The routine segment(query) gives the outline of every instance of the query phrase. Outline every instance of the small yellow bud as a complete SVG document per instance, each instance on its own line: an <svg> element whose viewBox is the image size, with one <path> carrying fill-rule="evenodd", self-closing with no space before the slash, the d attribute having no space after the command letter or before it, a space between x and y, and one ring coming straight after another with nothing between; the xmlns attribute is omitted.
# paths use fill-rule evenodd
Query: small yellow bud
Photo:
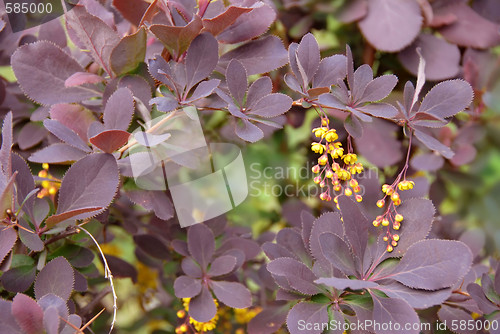
<svg viewBox="0 0 500 334"><path fill-rule="evenodd" d="M355 179L351 179L349 183L351 187L355 187L358 186L358 181Z"/></svg>
<svg viewBox="0 0 500 334"><path fill-rule="evenodd" d="M374 227L379 227L380 225L380 221L378 220L374 220L372 224L373 224Z"/></svg>
<svg viewBox="0 0 500 334"><path fill-rule="evenodd" d="M319 184L321 188L323 188L327 185L326 184L324 180L319 183Z"/></svg>
<svg viewBox="0 0 500 334"><path fill-rule="evenodd" d="M399 193L395 192L391 195L391 199L394 203L395 202L400 199Z"/></svg>
<svg viewBox="0 0 500 334"><path fill-rule="evenodd" d="M385 202L382 198L380 201L379 199L376 203L377 207L382 208L385 206Z"/></svg>
<svg viewBox="0 0 500 334"><path fill-rule="evenodd" d="M347 196L352 196L353 193L351 189L347 187L346 189L345 187L344 194Z"/></svg>
<svg viewBox="0 0 500 334"><path fill-rule="evenodd" d="M48 163L44 163L43 162L42 167L44 170L48 170L49 168L49 164Z"/></svg>
<svg viewBox="0 0 500 334"><path fill-rule="evenodd" d="M355 198L357 202L362 202L363 198L361 195L356 195Z"/></svg>
<svg viewBox="0 0 500 334"><path fill-rule="evenodd" d="M393 202L395 206L399 206L401 204L401 200L399 199L395 200L397 201L393 201Z"/></svg>
<svg viewBox="0 0 500 334"><path fill-rule="evenodd" d="M354 187L353 188L354 192L358 193L359 191L360 193L361 189L359 185L358 185Z"/></svg>
<svg viewBox="0 0 500 334"><path fill-rule="evenodd" d="M334 197L333 201L337 204L338 204L338 196Z"/></svg>
<svg viewBox="0 0 500 334"><path fill-rule="evenodd" d="M330 178L329 179L333 178L334 172L330 169L328 169L325 174L326 178Z"/></svg>
<svg viewBox="0 0 500 334"><path fill-rule="evenodd" d="M393 251L393 247L390 245L388 245L386 249L388 251L386 252L390 252L389 253Z"/></svg>
<svg viewBox="0 0 500 334"><path fill-rule="evenodd" d="M186 316L186 312L183 310L179 310L177 313L177 317L181 319L185 317Z"/></svg>
<svg viewBox="0 0 500 334"><path fill-rule="evenodd" d="M320 176L317 176L313 179L314 183L318 184L322 181Z"/></svg>
<svg viewBox="0 0 500 334"><path fill-rule="evenodd" d="M329 123L329 119L327 118L322 118L321 121L322 126L327 126Z"/></svg>
<svg viewBox="0 0 500 334"><path fill-rule="evenodd" d="M48 181L42 181L42 187L46 189L50 188L50 182Z"/></svg>
<svg viewBox="0 0 500 334"><path fill-rule="evenodd" d="M395 217L394 217L397 222L402 222L404 218L401 214L396 214Z"/></svg>
<svg viewBox="0 0 500 334"><path fill-rule="evenodd" d="M398 234L394 234L392 238L394 239L392 240L399 241L400 237Z"/></svg>
<svg viewBox="0 0 500 334"><path fill-rule="evenodd" d="M332 199L331 198L328 194L329 193L325 192L320 194L320 199L324 201L328 201Z"/></svg>
<svg viewBox="0 0 500 334"><path fill-rule="evenodd" d="M51 195L55 195L57 192L57 188L52 186L52 187L49 188L49 194Z"/></svg>
<svg viewBox="0 0 500 334"><path fill-rule="evenodd" d="M382 226L386 227L387 226L389 225L389 220L387 219L383 219L382 222Z"/></svg>
<svg viewBox="0 0 500 334"><path fill-rule="evenodd" d="M312 167L312 172L316 174L320 172L320 166L318 165L316 165Z"/></svg>
<svg viewBox="0 0 500 334"><path fill-rule="evenodd" d="M326 154L322 155L319 159L318 157L318 161L319 165L325 165L328 161L328 156Z"/></svg>
<svg viewBox="0 0 500 334"><path fill-rule="evenodd" d="M401 226L401 224L399 223L394 223L393 226L394 231L395 230L399 230Z"/></svg>
<svg viewBox="0 0 500 334"><path fill-rule="evenodd" d="M339 184L335 185L334 184L333 190L337 192L341 190L341 185Z"/></svg>
<svg viewBox="0 0 500 334"><path fill-rule="evenodd" d="M384 236L383 239L383 241L388 241L388 237L386 236Z"/></svg>
<svg viewBox="0 0 500 334"><path fill-rule="evenodd" d="M398 243L396 242L398 241L393 240L391 243L392 246L396 247Z"/></svg>
<svg viewBox="0 0 500 334"><path fill-rule="evenodd" d="M46 178L48 176L48 172L45 170L41 170L38 174L38 176L42 178Z"/></svg>

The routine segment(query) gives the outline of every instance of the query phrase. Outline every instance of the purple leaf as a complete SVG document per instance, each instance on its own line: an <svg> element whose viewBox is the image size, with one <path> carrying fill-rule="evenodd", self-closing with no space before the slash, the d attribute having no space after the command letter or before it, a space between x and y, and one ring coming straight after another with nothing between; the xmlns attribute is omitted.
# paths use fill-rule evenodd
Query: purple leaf
<svg viewBox="0 0 500 334"><path fill-rule="evenodd" d="M272 83L271 79L267 76L263 76L258 79L249 86L246 102L247 108L251 108L264 96L272 94Z"/></svg>
<svg viewBox="0 0 500 334"><path fill-rule="evenodd" d="M217 258L211 263L210 268L207 273L210 277L215 277L225 275L229 273L235 268L237 259L233 256L228 255L224 255Z"/></svg>
<svg viewBox="0 0 500 334"><path fill-rule="evenodd" d="M339 20L343 23L351 23L359 20L366 16L368 12L368 6L366 0L355 0L345 3L344 6L340 10L337 16Z"/></svg>
<svg viewBox="0 0 500 334"><path fill-rule="evenodd" d="M419 241L424 240L427 236L431 228L434 219L435 209L431 201L427 199L414 198L403 201L403 204L396 210L405 218L401 224L401 229L399 230L400 240L392 253L387 254L387 256L394 257L399 257L405 254L409 247Z"/></svg>
<svg viewBox="0 0 500 334"><path fill-rule="evenodd" d="M86 153L69 145L61 143L57 143L48 146L32 154L28 159L29 161L37 163L65 163L78 160L86 156Z"/></svg>
<svg viewBox="0 0 500 334"><path fill-rule="evenodd" d="M165 192L161 191L151 191L135 190L131 190L126 192L127 197L135 203L141 205L146 209L154 212L157 217L163 220L167 220L173 217L174 213L174 209L172 203L170 199Z"/></svg>
<svg viewBox="0 0 500 334"><path fill-rule="evenodd" d="M343 55L336 55L322 59L312 81L312 87L329 87L337 82L339 79L342 80L346 77L346 57Z"/></svg>
<svg viewBox="0 0 500 334"><path fill-rule="evenodd" d="M254 6L253 10L240 16L240 17L236 19L234 23L217 36L218 40L224 43L233 44L249 40L259 36L266 32L271 24L276 20L276 12L268 5L262 2L257 2Z"/></svg>
<svg viewBox="0 0 500 334"><path fill-rule="evenodd" d="M18 223L26 229L19 229L18 233L20 239L23 244L31 250L35 252L41 252L44 248L44 244L38 235L38 234L31 230L28 223L23 219L25 218L20 218Z"/></svg>
<svg viewBox="0 0 500 334"><path fill-rule="evenodd" d="M168 95L161 97L157 97L150 100L150 105L156 104L158 111L165 112L169 112L174 110L178 108L179 107L179 103L175 97L173 96ZM199 84L201 85L203 82Z"/></svg>
<svg viewBox="0 0 500 334"><path fill-rule="evenodd" d="M206 31L210 32L214 36L216 36L222 32L227 28L233 24L240 16L251 11L253 8L230 6L225 9L225 11L218 15L212 18L208 19L203 19L203 25Z"/></svg>
<svg viewBox="0 0 500 334"><path fill-rule="evenodd" d="M98 75L92 73L86 72L76 72L69 77L65 80L64 84L66 88L72 87L81 86L85 84L96 84L104 81L106 80L102 77Z"/></svg>
<svg viewBox="0 0 500 334"><path fill-rule="evenodd" d="M194 39L187 51L186 62L187 88L188 90L196 84L210 75L217 65L218 59L218 43L212 35L204 33Z"/></svg>
<svg viewBox="0 0 500 334"><path fill-rule="evenodd" d="M347 275L354 275L356 271L355 266L354 259L349 247L342 238L332 233L323 233L319 235L319 240L322 252L325 258L329 260L334 267L340 270Z"/></svg>
<svg viewBox="0 0 500 334"><path fill-rule="evenodd" d="M498 2L495 0L477 0L472 3L472 8L478 13L482 16L489 20L493 22L500 23L500 7L498 6Z"/></svg>
<svg viewBox="0 0 500 334"><path fill-rule="evenodd" d="M431 291L412 289L405 286L397 282L392 282L387 285L380 285L377 289L383 292L389 296L389 297L404 300L412 307L416 309L425 309L436 305L440 305L450 297L452 292L450 288L435 291Z"/></svg>
<svg viewBox="0 0 500 334"><path fill-rule="evenodd" d="M357 110L372 116L383 118L391 119L397 116L398 115L398 111L395 107L390 104L384 103L372 103L365 106L355 108Z"/></svg>
<svg viewBox="0 0 500 334"><path fill-rule="evenodd" d="M72 75L76 72L83 72L84 70L77 61L55 45L49 42L42 41L31 44L27 44L19 48L12 56L11 60L12 68L21 87L26 94L32 99L44 105L50 105L58 103L71 103L89 99L98 95L98 92L82 87L75 87L67 88L64 83ZM43 81L43 85L39 84Z"/></svg>
<svg viewBox="0 0 500 334"><path fill-rule="evenodd" d="M239 137L244 140L252 143L257 141L263 138L264 134L262 130L258 127L247 120L242 119L242 122L243 126L240 126L236 125L236 127L235 131L238 136Z"/></svg>
<svg viewBox="0 0 500 334"><path fill-rule="evenodd" d="M471 283L467 286L467 290L470 295L476 303L480 310L486 314L489 314L498 310L497 306L492 303L486 296L484 292L482 287L475 283Z"/></svg>
<svg viewBox="0 0 500 334"><path fill-rule="evenodd" d="M293 307L289 312L286 320L287 324L287 327L291 334L302 334L304 331L300 329L303 328L299 325L303 322L307 324L317 324L328 323L329 319L327 308L328 308L328 304L324 304L307 302L300 302ZM319 328L314 328L308 329L307 334L319 334L323 333L323 329L320 325Z"/></svg>
<svg viewBox="0 0 500 334"><path fill-rule="evenodd" d="M443 304L437 313L440 321L448 326L448 328L452 327L452 324L458 323L463 324L467 323L467 324L475 322L471 315L460 308L448 306L449 305ZM457 326L452 332L463 334L473 334L479 332L474 329L469 329L468 326Z"/></svg>
<svg viewBox="0 0 500 334"><path fill-rule="evenodd" d="M287 316L288 310L287 306L279 306L267 306L249 322L247 326L247 330L249 334L272 334L277 332L285 321Z"/></svg>
<svg viewBox="0 0 500 334"><path fill-rule="evenodd" d="M188 248L191 255L200 265L203 270L207 268L213 256L215 249L215 244L214 235L212 231L206 226L202 224L197 224L197 225L190 227L187 234L188 244Z"/></svg>
<svg viewBox="0 0 500 334"><path fill-rule="evenodd" d="M482 250L484 249L486 241L486 236L484 231L477 229L466 230L460 237L459 240L467 245L470 249L474 258L479 255Z"/></svg>
<svg viewBox="0 0 500 334"><path fill-rule="evenodd" d="M10 228L6 229L7 228L2 228L0 231L0 261L1 263L6 256L12 249L17 239L17 234L14 229Z"/></svg>
<svg viewBox="0 0 500 334"><path fill-rule="evenodd" d="M200 283L200 280L196 279L186 276L180 276L175 280L174 285L175 296L179 298L191 298L197 296L201 291L202 287Z"/></svg>
<svg viewBox="0 0 500 334"><path fill-rule="evenodd" d="M354 114L349 114L344 121L344 127L347 132L351 136L355 139L361 139L363 135L363 125L359 119L359 118L353 115Z"/></svg>
<svg viewBox="0 0 500 334"><path fill-rule="evenodd" d="M36 273L36 267L33 265L26 265L12 268L4 272L0 278L0 280L4 289L10 292L23 292L27 290L31 286L35 279Z"/></svg>
<svg viewBox="0 0 500 334"><path fill-rule="evenodd" d="M321 267L324 267L325 274L332 275L331 265L329 261L323 255L319 241L319 237L322 233L329 232L338 235L344 235L344 230L340 215L337 213L331 212L327 212L319 217L314 221L310 236L310 243L309 247L312 255L317 261L317 263L321 263Z"/></svg>
<svg viewBox="0 0 500 334"><path fill-rule="evenodd" d="M189 307L189 315L194 319L199 322L207 322L214 318L217 312L217 309L212 295L207 286L203 286L200 294L190 300Z"/></svg>
<svg viewBox="0 0 500 334"><path fill-rule="evenodd" d="M104 122L106 129L115 129L122 130L126 131L128 128L132 119L134 112L134 103L133 96L131 92L128 88L118 88L108 100L105 107L104 112Z"/></svg>
<svg viewBox="0 0 500 334"><path fill-rule="evenodd" d="M373 69L369 65L365 64L357 68L353 75L354 86L350 87L351 89L352 99L356 102L360 101L364 95L364 92L367 86L373 79Z"/></svg>
<svg viewBox="0 0 500 334"><path fill-rule="evenodd" d="M289 258L279 258L268 263L267 266L268 271L272 274L278 276L286 277L292 288L303 294L312 295L320 292L313 282L317 277L306 265L296 260Z"/></svg>
<svg viewBox="0 0 500 334"><path fill-rule="evenodd" d="M291 98L286 95L279 93L274 93L263 97L251 107L253 108L247 113L249 114L256 115L267 118L275 117L280 115L284 113L290 109L292 105L293 101Z"/></svg>
<svg viewBox="0 0 500 334"><path fill-rule="evenodd" d="M17 294L14 298L12 304L12 314L18 324L26 334L44 334L43 321L43 311L39 305L31 298L23 294Z"/></svg>
<svg viewBox="0 0 500 334"><path fill-rule="evenodd" d="M421 49L422 56L426 60L425 75L428 80L442 80L454 77L460 72L460 62L461 56L459 48L455 45L449 43L442 39L430 34L424 34L422 33L411 45L398 54L398 58L408 71L417 76L419 65L419 56L416 51L417 47Z"/></svg>
<svg viewBox="0 0 500 334"><path fill-rule="evenodd" d="M60 297L64 300L68 300L72 292L74 283L74 276L73 269L66 259L63 257L58 257L51 261L41 270L36 279L34 287L35 296L39 300L44 296L50 293Z"/></svg>
<svg viewBox="0 0 500 334"><path fill-rule="evenodd" d="M76 36L79 41L90 53L93 59L111 76L113 75L110 64L110 57L113 50L120 41L117 33L99 18L88 13L85 7L81 6L75 6L72 10L67 13L67 18L66 22L71 34L72 33Z"/></svg>
<svg viewBox="0 0 500 334"><path fill-rule="evenodd" d="M78 134L83 141L87 142L88 138L87 134L89 127L96 119L92 112L80 105L70 104L58 104L51 107L50 112L50 118L58 121Z"/></svg>
<svg viewBox="0 0 500 334"><path fill-rule="evenodd" d="M36 123L31 122L24 125L18 135L17 140L20 150L26 150L35 146L41 142L47 136L47 132L43 126Z"/></svg>
<svg viewBox="0 0 500 334"><path fill-rule="evenodd" d="M77 328L81 328L82 324L82 320L79 315L74 314L70 314L68 317L68 322L72 324L73 326ZM59 334L74 334L74 328L68 324L64 327L64 328L62 332Z"/></svg>
<svg viewBox="0 0 500 334"><path fill-rule="evenodd" d="M113 277L126 278L131 278L132 282L136 284L138 274L136 269L134 266L120 258L107 254L106 255L106 259L113 275ZM75 276L75 291L77 284L77 276ZM87 284L86 280L84 283ZM101 261L102 263L102 258Z"/></svg>
<svg viewBox="0 0 500 334"><path fill-rule="evenodd" d="M443 144L438 140L433 137L429 134L423 131L415 129L414 133L417 139L421 141L422 143L430 149L438 152L444 157L448 159L452 158L454 156L454 152L447 146Z"/></svg>
<svg viewBox="0 0 500 334"><path fill-rule="evenodd" d="M58 138L63 141L67 144L72 146L82 151L87 152L91 152L91 150L85 142L73 131L67 127L56 120L46 119L43 123L46 129Z"/></svg>
<svg viewBox="0 0 500 334"><path fill-rule="evenodd" d="M17 334L23 334L24 332L19 327L15 319L12 315L11 308L12 302L0 298L0 330L2 333Z"/></svg>
<svg viewBox="0 0 500 334"><path fill-rule="evenodd" d="M217 299L226 305L233 308L237 308L241 309L250 307L252 304L252 297L250 292L245 286L240 283L235 282L215 281L210 281L210 285Z"/></svg>
<svg viewBox="0 0 500 334"><path fill-rule="evenodd" d="M45 330L47 334L58 334L58 330L59 324L60 323L59 316L55 307L49 307L49 308L45 310L44 315L43 321Z"/></svg>
<svg viewBox="0 0 500 334"><path fill-rule="evenodd" d="M423 171L436 171L441 168L444 164L444 159L439 155L432 153L426 153L424 154L415 155L411 160L410 163L412 167L418 170Z"/></svg>
<svg viewBox="0 0 500 334"><path fill-rule="evenodd" d="M302 39L297 49L296 54L298 66L303 80L303 87L306 88L316 73L318 69L320 62L320 53L319 46L314 36L310 33L307 33Z"/></svg>
<svg viewBox="0 0 500 334"><path fill-rule="evenodd" d="M199 265L190 257L187 257L183 259L181 263L181 267L184 273L187 275L191 277L197 278L201 278L203 273Z"/></svg>
<svg viewBox="0 0 500 334"><path fill-rule="evenodd" d="M112 71L118 75L130 72L137 68L140 63L144 61L146 54L147 32L142 28L133 34L123 37L121 40L112 51L110 57L110 64Z"/></svg>
<svg viewBox="0 0 500 334"><path fill-rule="evenodd" d="M62 181L59 193L58 207L55 215L48 218L47 225L50 227L60 222L59 217L67 219L83 219L91 217L97 214L105 208L109 206L115 195L119 182L118 168L114 156L107 154L91 154L78 161L69 168ZM87 209L88 207L92 210L83 213L78 211ZM75 213L69 217L63 215L68 213ZM94 166L100 166L99 170ZM96 210L95 208L101 208Z"/></svg>
<svg viewBox="0 0 500 334"><path fill-rule="evenodd" d="M407 251L391 276L392 278L409 287L428 290L436 290L449 287L455 283L467 273L472 263L472 254L468 247L463 243L456 241L440 240L434 239L421 241L412 245Z"/></svg>
<svg viewBox="0 0 500 334"><path fill-rule="evenodd" d="M398 82L398 78L394 75L384 75L374 79L373 81L369 82L364 91L363 96L358 103L377 101L381 100L388 96L392 91Z"/></svg>
<svg viewBox="0 0 500 334"><path fill-rule="evenodd" d="M266 37L253 41L251 41L235 49L224 54L220 60L219 65L224 66L229 63L230 60L235 59L239 60L245 68L247 72L247 75L259 74L269 72L286 64L287 62L287 52L283 45L282 41L277 36L266 36Z"/></svg>
<svg viewBox="0 0 500 334"><path fill-rule="evenodd" d="M368 239L368 225L369 223L367 219L360 210L359 206L348 197L342 195L339 199L339 205L345 228L345 233L353 252L358 258L362 259L365 251Z"/></svg>
<svg viewBox="0 0 500 334"><path fill-rule="evenodd" d="M53 294L48 294L39 299L38 303L42 308L44 312L44 324L46 328L48 327L52 329L52 333L58 334L60 329L61 330L65 323L62 319L66 320L68 317L68 307L66 301L57 296ZM47 322L47 314L51 314L49 313L55 314L55 318L50 318L51 323L49 325ZM46 334L51 334L48 330Z"/></svg>
<svg viewBox="0 0 500 334"><path fill-rule="evenodd" d="M156 24L151 25L149 29L163 44L171 55L176 58L181 56L188 48L193 40L199 35L203 27L202 22L198 15L195 15L191 21L185 26L180 27Z"/></svg>
<svg viewBox="0 0 500 334"><path fill-rule="evenodd" d="M314 281L318 284L323 284L334 288L340 290L344 290L348 288L354 290L368 289L375 288L379 285L377 283L368 281L353 279L347 279L332 277L326 278L320 278Z"/></svg>
<svg viewBox="0 0 500 334"><path fill-rule="evenodd" d="M240 237L230 237L225 240L218 250L218 252L222 252L226 251L226 249L230 250L235 249L242 251L245 257L245 260L248 261L256 257L261 251L259 244L252 240Z"/></svg>
<svg viewBox="0 0 500 334"><path fill-rule="evenodd" d="M43 40L50 41L63 48L67 47L67 40L66 33L60 20L52 20L42 24L39 29L38 40Z"/></svg>
<svg viewBox="0 0 500 334"><path fill-rule="evenodd" d="M447 11L456 18L453 24L447 25L438 30L443 37L451 43L463 46L484 49L496 46L500 44L499 25L488 20L478 14L466 3L462 3L458 2L452 6L447 6Z"/></svg>
<svg viewBox="0 0 500 334"><path fill-rule="evenodd" d="M219 85L221 80L217 79L212 79L210 80L200 82L189 99L188 99L184 102L192 102L208 96L212 94ZM164 110L159 110L162 111Z"/></svg>
<svg viewBox="0 0 500 334"><path fill-rule="evenodd" d="M319 97L319 103L325 106L336 109L341 110L346 110L346 105L335 96L336 95L330 94L324 94Z"/></svg>
<svg viewBox="0 0 500 334"><path fill-rule="evenodd" d="M243 102L247 91L247 86L248 86L246 70L243 66L239 61L235 59L230 62L227 68L226 73L226 79L229 90L231 94L234 98L239 106L243 106Z"/></svg>
<svg viewBox="0 0 500 334"><path fill-rule="evenodd" d="M267 242L262 245L262 249L266 255L270 260L274 260L274 259L287 257L290 258L295 258L296 260L300 260L300 259L296 257L296 255L286 248L278 244L269 242Z"/></svg>
<svg viewBox="0 0 500 334"><path fill-rule="evenodd" d="M26 199L35 188L35 183L29 167L24 159L20 156L16 154L12 154L11 158L12 164L12 171L15 172L17 171L17 175L15 179L16 187L17 199L18 203L22 203L26 200L24 204L23 210L31 216L33 215L33 211L34 201L35 196L32 196Z"/></svg>
<svg viewBox="0 0 500 334"><path fill-rule="evenodd" d="M443 82L433 87L429 93L425 97L420 105L419 112L423 112L435 115L442 118L450 117L454 115L468 107L472 101L474 93L470 84L463 80L458 79L456 80L451 80Z"/></svg>
<svg viewBox="0 0 500 334"><path fill-rule="evenodd" d="M284 228L277 233L276 240L276 245L282 246L289 250L292 254L294 255L290 256L298 259L307 265L311 264L310 256L305 244L303 242L301 234L295 229L291 228Z"/></svg>
<svg viewBox="0 0 500 334"><path fill-rule="evenodd" d="M375 330L375 334L393 334L397 333L412 334L416 334L420 333L417 329L413 329L415 324L421 324L417 314L409 304L405 301L400 299L386 298L381 298L373 294L371 294L373 301L373 321L383 324L391 323L393 324L392 328L388 330L387 329L381 330L382 326ZM411 323L410 330L404 327ZM399 324L399 326L394 326L395 324ZM399 328L401 330L396 330L395 328Z"/></svg>
<svg viewBox="0 0 500 334"><path fill-rule="evenodd" d="M284 75L284 80L288 87L297 92L303 94L303 90L300 83L299 82L294 74L288 73Z"/></svg>
<svg viewBox="0 0 500 334"><path fill-rule="evenodd" d="M149 234L141 234L137 235L134 235L133 239L136 245L143 251L147 254L155 258L162 259L169 259L169 251L167 247L162 240L153 235Z"/></svg>
<svg viewBox="0 0 500 334"><path fill-rule="evenodd" d="M423 21L418 3L414 0L374 0L368 2L368 14L359 22L359 26L366 39L376 48L383 51L392 52L398 51L409 45L417 36L420 31Z"/></svg>
<svg viewBox="0 0 500 334"><path fill-rule="evenodd" d="M126 144L129 140L131 135L128 132L120 130L107 130L103 131L89 139L90 143L92 144L106 153L112 153L114 152Z"/></svg>

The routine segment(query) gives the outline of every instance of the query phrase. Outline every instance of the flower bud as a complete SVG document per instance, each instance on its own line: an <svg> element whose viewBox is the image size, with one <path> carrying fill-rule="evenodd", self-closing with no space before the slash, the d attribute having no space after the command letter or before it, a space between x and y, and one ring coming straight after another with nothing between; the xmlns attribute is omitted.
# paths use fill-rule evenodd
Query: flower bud
<svg viewBox="0 0 500 334"><path fill-rule="evenodd" d="M313 179L314 183L319 184L321 181L321 177L319 176L317 176Z"/></svg>
<svg viewBox="0 0 500 334"><path fill-rule="evenodd" d="M353 192L352 191L349 187L346 187L344 191L344 194L347 196L352 196Z"/></svg>
<svg viewBox="0 0 500 334"><path fill-rule="evenodd" d="M390 245L388 245L386 249L388 251L386 252L390 252L389 253L393 251L393 247Z"/></svg>
<svg viewBox="0 0 500 334"><path fill-rule="evenodd" d="M361 195L355 195L355 198L357 202L362 202L363 198Z"/></svg>
<svg viewBox="0 0 500 334"><path fill-rule="evenodd" d="M385 206L385 202L382 198L381 200L378 200L376 204L378 206L376 207L383 208Z"/></svg>
<svg viewBox="0 0 500 334"><path fill-rule="evenodd" d="M400 237L398 234L394 234L393 236L393 240L398 241L399 241Z"/></svg>
<svg viewBox="0 0 500 334"><path fill-rule="evenodd" d="M320 172L320 166L318 165L316 165L312 167L312 172L316 174Z"/></svg>
<svg viewBox="0 0 500 334"><path fill-rule="evenodd" d="M395 217L394 217L397 222L402 222L404 218L401 214L396 214Z"/></svg>
<svg viewBox="0 0 500 334"><path fill-rule="evenodd" d="M382 226L384 226L385 227L389 225L389 220L385 218L382 220Z"/></svg>

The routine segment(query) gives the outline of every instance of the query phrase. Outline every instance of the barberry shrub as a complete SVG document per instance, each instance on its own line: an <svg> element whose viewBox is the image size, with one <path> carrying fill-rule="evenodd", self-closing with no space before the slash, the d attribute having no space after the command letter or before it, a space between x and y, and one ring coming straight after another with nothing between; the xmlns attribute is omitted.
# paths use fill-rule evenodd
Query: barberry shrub
<svg viewBox="0 0 500 334"><path fill-rule="evenodd" d="M61 18L13 34L2 2L0 6L0 112L3 118L0 154L0 334L115 333L378 333L454 332L459 333L500 333L500 296L498 168L500 6L497 0L399 0L309 1L82 0ZM170 169L193 166L193 153L174 155L156 177L143 184L136 176L134 162L150 158L141 147L153 148L162 142L178 152L197 139L190 127L161 127L182 117L201 122L206 142L236 143L243 151L249 179L255 170L269 182L268 171L277 170L272 188L292 189L296 192L253 193L234 211L182 229L178 210L185 210L161 184ZM306 167L308 174L297 177L283 176L282 169ZM380 324L359 329L358 323Z"/></svg>

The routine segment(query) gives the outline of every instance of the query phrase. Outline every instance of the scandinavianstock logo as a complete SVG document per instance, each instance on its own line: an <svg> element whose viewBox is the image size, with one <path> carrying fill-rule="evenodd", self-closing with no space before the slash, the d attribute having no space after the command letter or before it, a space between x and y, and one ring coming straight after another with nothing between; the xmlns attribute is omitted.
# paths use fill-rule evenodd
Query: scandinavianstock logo
<svg viewBox="0 0 500 334"><path fill-rule="evenodd" d="M147 190L166 190L170 191L179 222L183 228L192 225L214 218L231 210L243 202L248 194L248 186L244 163L241 151L236 145L227 143L213 143L207 144L203 132L196 108L192 107L186 107L182 111L178 110L151 120L134 132L129 141L129 160L132 174L138 187Z"/></svg>

